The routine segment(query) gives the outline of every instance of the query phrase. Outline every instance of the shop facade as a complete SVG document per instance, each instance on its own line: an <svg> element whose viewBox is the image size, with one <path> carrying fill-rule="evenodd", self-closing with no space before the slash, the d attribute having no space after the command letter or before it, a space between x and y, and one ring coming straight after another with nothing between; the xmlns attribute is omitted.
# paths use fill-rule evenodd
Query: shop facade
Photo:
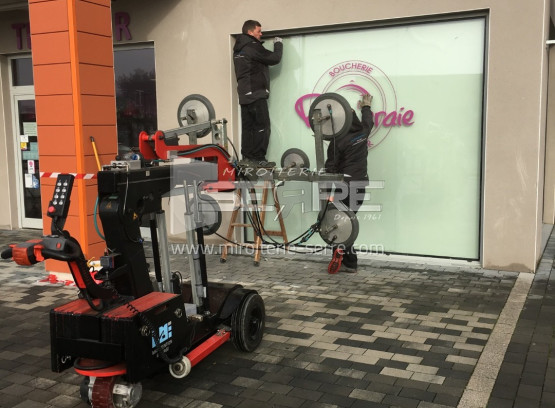
<svg viewBox="0 0 555 408"><path fill-rule="evenodd" d="M500 3L492 0L452 1L355 1L346 5L333 2L243 2L239 5L223 2L169 1L154 5L146 0L118 0L112 4L118 142L135 147L139 131L177 128L177 107L185 95L202 94L214 104L217 117L227 117L232 143L240 145L239 113L232 61L234 38L246 18L260 20L269 48L274 35L284 38L284 54L281 64L271 69L272 87L269 105L273 125L268 158L277 162L288 148L301 148L315 164L314 140L306 119L311 100L323 92L338 92L354 106L361 92L374 94L375 127L370 138L368 161L370 180L363 209L359 213L360 232L357 242L362 251L478 262L485 268L534 272L555 217L554 118L549 110L551 49L547 43L552 25L549 1L535 0L525 5L517 0ZM0 189L7 192L0 205L0 228L41 228L40 189L40 162L41 136L36 132L29 18L25 2L0 2L0 114L4 120L0 132ZM315 212L312 185L294 185L284 197L289 209L284 219L290 236L297 236L314 221L306 212Z"/></svg>

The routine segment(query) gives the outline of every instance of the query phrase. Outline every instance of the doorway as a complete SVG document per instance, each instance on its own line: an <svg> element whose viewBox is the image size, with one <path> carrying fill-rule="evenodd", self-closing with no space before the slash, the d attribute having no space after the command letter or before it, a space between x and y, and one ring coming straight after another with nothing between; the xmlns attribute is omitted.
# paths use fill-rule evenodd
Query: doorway
<svg viewBox="0 0 555 408"><path fill-rule="evenodd" d="M17 177L19 210L21 226L24 228L35 228L42 229L41 193L40 192L40 172L35 104L35 99L34 95L13 95L15 141L17 164Z"/></svg>
<svg viewBox="0 0 555 408"><path fill-rule="evenodd" d="M10 63L11 95L13 118L14 157L16 161L16 179L19 223L21 227L42 229L42 218L40 184L40 173L36 116L32 60L30 56L25 55L11 58Z"/></svg>

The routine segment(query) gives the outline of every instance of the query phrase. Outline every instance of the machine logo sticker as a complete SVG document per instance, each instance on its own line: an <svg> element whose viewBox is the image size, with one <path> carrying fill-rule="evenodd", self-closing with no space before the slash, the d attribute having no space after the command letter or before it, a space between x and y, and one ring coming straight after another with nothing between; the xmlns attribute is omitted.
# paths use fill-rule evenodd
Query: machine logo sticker
<svg viewBox="0 0 555 408"><path fill-rule="evenodd" d="M372 109L374 113L374 127L368 140L368 149L376 147L386 138L394 127L408 127L414 124L414 111L403 106L399 107L397 94L389 77L377 66L368 62L356 60L351 60L338 63L326 70L317 81L312 92L298 98L295 104L295 111L308 127L310 126L307 114L310 105L315 98L321 94L331 92L340 94L348 100L351 106L355 106L362 94L370 93L373 97Z"/></svg>
<svg viewBox="0 0 555 408"><path fill-rule="evenodd" d="M158 337L160 345L162 345L166 342L172 338L172 322L170 321L165 324L159 327L158 330ZM152 341L152 348L156 348L156 343L153 336Z"/></svg>

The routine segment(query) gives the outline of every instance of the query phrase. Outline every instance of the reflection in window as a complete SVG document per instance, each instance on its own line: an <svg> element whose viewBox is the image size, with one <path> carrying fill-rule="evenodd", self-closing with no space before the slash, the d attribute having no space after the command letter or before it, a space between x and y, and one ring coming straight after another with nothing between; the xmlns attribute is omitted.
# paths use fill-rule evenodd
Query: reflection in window
<svg viewBox="0 0 555 408"><path fill-rule="evenodd" d="M138 136L141 131L152 133L157 130L156 83L154 52L154 48L143 48L141 49L115 49L114 54L117 118L118 140L119 145L130 147L138 147Z"/></svg>

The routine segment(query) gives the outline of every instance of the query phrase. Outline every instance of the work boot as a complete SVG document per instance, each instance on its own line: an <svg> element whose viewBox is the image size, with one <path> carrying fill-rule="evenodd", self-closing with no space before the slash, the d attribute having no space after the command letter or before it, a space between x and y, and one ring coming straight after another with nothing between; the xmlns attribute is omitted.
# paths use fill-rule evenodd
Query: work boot
<svg viewBox="0 0 555 408"><path fill-rule="evenodd" d="M257 165L257 161L255 161L255 160L245 157L237 163L238 165L246 167L254 167Z"/></svg>
<svg viewBox="0 0 555 408"><path fill-rule="evenodd" d="M335 249L331 260L328 266L328 273L331 274L336 274L340 269L343 257L343 251L339 248Z"/></svg>
<svg viewBox="0 0 555 408"><path fill-rule="evenodd" d="M256 167L267 168L272 168L276 166L276 162L268 161L266 159L262 159L262 160L257 161L256 165L258 166Z"/></svg>
<svg viewBox="0 0 555 408"><path fill-rule="evenodd" d="M340 272L353 273L357 273L357 268L356 266L354 267L349 266L344 263L340 266L339 271Z"/></svg>

